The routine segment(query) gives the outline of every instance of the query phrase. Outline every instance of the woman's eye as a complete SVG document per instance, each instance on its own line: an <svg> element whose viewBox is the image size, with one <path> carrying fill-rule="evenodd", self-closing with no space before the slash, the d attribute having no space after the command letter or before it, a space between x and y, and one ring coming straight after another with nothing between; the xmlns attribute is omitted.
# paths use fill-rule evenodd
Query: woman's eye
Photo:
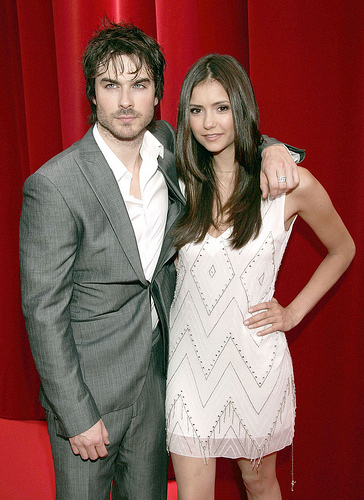
<svg viewBox="0 0 364 500"><path fill-rule="evenodd" d="M190 113L193 114L197 114L202 111L201 110L200 108L190 108Z"/></svg>

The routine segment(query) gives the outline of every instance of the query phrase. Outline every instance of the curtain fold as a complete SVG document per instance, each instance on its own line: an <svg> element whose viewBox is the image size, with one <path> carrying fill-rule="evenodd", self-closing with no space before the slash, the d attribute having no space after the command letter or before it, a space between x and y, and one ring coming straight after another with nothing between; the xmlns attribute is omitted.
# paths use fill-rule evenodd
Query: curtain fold
<svg viewBox="0 0 364 500"><path fill-rule="evenodd" d="M88 127L89 106L85 97L81 58L86 43L105 15L116 21L131 21L156 38L163 47L167 62L165 94L160 107L160 116L175 125L179 93L185 72L196 59L210 52L228 53L239 59L251 75L261 114L262 132L307 149L305 165L323 183L357 243L358 253L351 268L318 307L288 336L295 370L298 403L295 448L296 498L344 499L357 498L362 486L360 470L361 458L358 443L363 438L362 411L363 346L359 321L363 307L363 219L362 215L364 180L362 164L364 152L364 62L363 5L353 0L325 0L316 3L291 0L276 2L197 0L174 2L166 0L46 0L36 4L33 0L0 0L2 18L0 55L4 74L1 80L0 134L1 162L1 253L0 417L23 419L41 418L43 414L37 399L39 381L30 352L21 312L18 255L18 225L21 207L21 188L25 178L50 158L82 137ZM276 296L286 304L305 282L324 252L304 224L298 223L281 269ZM225 498L228 480L229 498L239 498L236 464L220 460L217 498ZM289 498L291 462L288 450L279 455L278 471L284 498Z"/></svg>

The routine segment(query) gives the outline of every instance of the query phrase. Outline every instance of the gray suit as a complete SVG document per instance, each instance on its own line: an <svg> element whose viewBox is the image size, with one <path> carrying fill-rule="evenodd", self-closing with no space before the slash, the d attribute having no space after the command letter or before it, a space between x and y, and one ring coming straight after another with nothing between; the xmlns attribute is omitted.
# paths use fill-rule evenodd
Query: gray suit
<svg viewBox="0 0 364 500"><path fill-rule="evenodd" d="M153 278L149 283L144 276L134 233L125 205L115 178L97 145L90 129L82 139L52 159L26 180L23 190L23 207L20 226L20 252L23 310L33 355L41 380L40 400L47 412L50 432L65 437L73 436L93 426L99 419L131 408L145 388L152 349L152 331L150 301L152 295L158 314L163 347L156 358L162 374L165 369L168 347L169 310L175 286L174 250L171 241L170 231L182 208L183 199L178 187L173 153L165 148L164 159L158 158L159 168L164 175L169 191L169 207L163 246ZM169 150L174 148L173 128L165 122L158 122L154 134ZM119 498L163 498L165 493L146 494L134 493ZM85 464L78 456L71 467ZM55 444L52 455L64 453L64 449L55 452ZM95 493L94 499L102 499L101 493ZM164 390L161 382L159 393Z"/></svg>

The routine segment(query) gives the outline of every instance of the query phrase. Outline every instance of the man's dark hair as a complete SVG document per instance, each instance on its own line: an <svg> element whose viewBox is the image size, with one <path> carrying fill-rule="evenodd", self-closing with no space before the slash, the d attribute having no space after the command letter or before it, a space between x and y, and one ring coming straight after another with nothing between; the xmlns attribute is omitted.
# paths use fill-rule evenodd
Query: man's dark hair
<svg viewBox="0 0 364 500"><path fill-rule="evenodd" d="M165 59L160 46L154 39L132 24L124 22L120 23L115 23L105 18L102 27L97 30L94 35L88 43L84 52L82 61L83 67L83 71L86 82L86 95L91 107L91 113L89 117L90 125L97 122L96 106L93 101L95 98L95 78L106 71L111 63L116 68L123 70L122 63L120 59L120 55L126 55L132 59L136 66L135 73L136 78L143 65L144 66L150 78L154 81L155 89L155 94L159 102L163 96L164 81Z"/></svg>

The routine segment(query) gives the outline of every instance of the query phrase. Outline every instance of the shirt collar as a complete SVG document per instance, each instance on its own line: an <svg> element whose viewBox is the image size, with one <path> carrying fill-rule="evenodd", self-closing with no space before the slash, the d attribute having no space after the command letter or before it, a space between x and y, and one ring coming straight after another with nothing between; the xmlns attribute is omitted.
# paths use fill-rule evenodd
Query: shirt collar
<svg viewBox="0 0 364 500"><path fill-rule="evenodd" d="M97 144L114 174L117 181L119 181L128 171L127 169L121 161L110 148L102 137L98 129L97 124L95 124L93 128L93 135ZM143 139L140 151L141 157L143 161L148 156L156 161L159 156L164 157L164 147L160 142L150 131L146 130Z"/></svg>
<svg viewBox="0 0 364 500"><path fill-rule="evenodd" d="M145 159L143 155L148 154L154 159L157 159L159 155L162 159L164 156L164 146L160 142L150 131L146 130L144 135L142 144L140 152L142 159Z"/></svg>

